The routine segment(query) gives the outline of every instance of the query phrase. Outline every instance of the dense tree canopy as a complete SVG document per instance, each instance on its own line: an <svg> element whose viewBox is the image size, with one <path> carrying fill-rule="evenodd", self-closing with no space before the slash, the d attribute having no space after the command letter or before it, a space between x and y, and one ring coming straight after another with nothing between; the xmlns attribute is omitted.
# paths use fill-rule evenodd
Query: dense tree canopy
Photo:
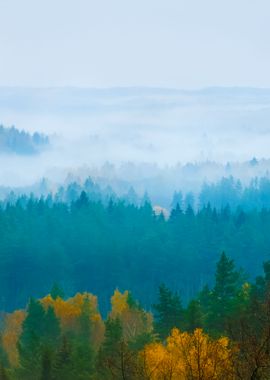
<svg viewBox="0 0 270 380"><path fill-rule="evenodd" d="M96 297L89 293L78 293L73 297L65 299L58 295L54 297L50 294L40 300L31 298L26 309L4 315L1 327L0 356L0 379L11 380L30 380L34 379L51 380L71 380L75 379L88 380L167 380L227 380L268 379L270 367L269 349L270 345L269 322L270 324L268 261L264 265L264 274L251 283L246 283L234 266L234 262L223 253L216 264L215 281L212 287L198 294L186 307L181 305L179 296L163 284L157 290L154 316L142 308L129 291L120 292L117 288L111 298L111 307L106 319L101 318ZM216 323L213 323L213 315L217 316ZM55 291L54 285L51 294Z"/></svg>
<svg viewBox="0 0 270 380"><path fill-rule="evenodd" d="M260 262L268 259L270 243L270 211L266 209L245 212L239 209L233 211L228 206L218 211L209 204L195 213L190 207L184 212L177 203L168 220L161 215L155 215L149 202L136 206L117 199L109 201L107 205L95 200L91 200L83 191L79 197L70 203L54 200L50 197L40 199L21 197L13 204L8 204L0 210L0 267L1 309L8 310L23 306L30 296L40 297L48 292L54 284L60 284L54 290L54 296L60 291L67 296L77 291L92 291L99 296L101 312L106 312L109 306L108 299L115 288L124 289L128 288L138 297L144 306L149 307L154 303L156 289L161 282L165 283L174 291L179 291L184 304L206 284L212 285L214 281L214 269L220 253L223 249L248 273L255 275L261 272Z"/></svg>

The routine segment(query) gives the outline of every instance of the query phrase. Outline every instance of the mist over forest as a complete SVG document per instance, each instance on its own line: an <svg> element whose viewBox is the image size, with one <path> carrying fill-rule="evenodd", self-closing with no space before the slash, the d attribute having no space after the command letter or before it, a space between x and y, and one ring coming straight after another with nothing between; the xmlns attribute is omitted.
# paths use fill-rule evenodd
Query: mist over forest
<svg viewBox="0 0 270 380"><path fill-rule="evenodd" d="M270 364L270 44L270 0L251 1L173 0L86 0L66 1L0 0L0 364L0 380L270 380Z"/></svg>
<svg viewBox="0 0 270 380"><path fill-rule="evenodd" d="M152 355L156 349L169 351L169 342L174 333L185 339L201 339L216 345L224 352L221 339L228 339L227 355L240 346L241 353L228 357L220 368L217 379L248 379L244 357L250 351L249 330L256 336L258 348L268 363L268 354L264 348L264 341L270 339L265 311L268 300L270 256L269 228L270 224L270 90L251 88L210 88L196 91L150 88L123 88L101 89L73 88L0 88L0 270L0 308L3 312L0 328L0 373L15 379L33 380L33 370L37 379L40 373L45 373L42 379L73 380L83 373L82 379L124 379L118 372L120 357L127 355L123 365L129 379L163 380L159 373L148 376L152 361L142 367L142 352L148 352L144 360L156 360L159 369L161 359ZM252 321L258 313L262 321L259 334ZM59 362L63 352L68 356L66 343L71 347L67 362ZM240 326L241 337L230 328L233 324ZM59 341L50 343L50 327ZM175 379L189 379L188 375L176 373ZM117 332L118 340L108 343ZM205 355L211 355L209 346ZM45 330L35 328L41 324ZM216 368L214 361L209 368ZM254 302L260 305L252 309Z"/></svg>
<svg viewBox="0 0 270 380"><path fill-rule="evenodd" d="M252 177L265 175L269 169L268 155L270 131L270 90L251 88L209 88L193 91L153 88L122 88L100 89L76 88L2 88L0 90L0 103L1 123L6 127L14 125L17 129L32 134L36 132L49 136L50 146L37 156L12 154L1 148L0 175L0 186L29 186L45 177L59 183L64 181L70 173L83 178L87 176L114 178L131 183L140 193L157 186L165 186L168 198L175 190L180 189L189 191L198 190L204 181L217 181L223 176L232 175L248 183ZM255 158L261 162L255 169L248 167L248 162Z"/></svg>

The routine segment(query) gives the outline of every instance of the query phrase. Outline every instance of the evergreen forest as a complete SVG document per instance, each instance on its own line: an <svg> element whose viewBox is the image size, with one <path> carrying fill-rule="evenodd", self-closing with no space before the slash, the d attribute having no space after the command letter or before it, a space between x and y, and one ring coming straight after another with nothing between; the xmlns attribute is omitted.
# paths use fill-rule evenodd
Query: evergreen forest
<svg viewBox="0 0 270 380"><path fill-rule="evenodd" d="M252 282L246 282L243 272L235 267L234 261L223 252L220 256L216 265L213 286L203 286L201 291L184 306L179 293L162 284L156 290L155 302L150 310L143 308L130 291L115 290L110 298L110 309L105 319L101 317L98 305L98 298L90 292L77 293L71 297L66 297L62 289L58 284L54 284L49 294L39 299L31 298L25 308L6 313L2 317L0 348L0 380L39 380L104 380L166 380L204 380L215 379L219 380L268 379L270 368L269 346L270 342L269 326L270 322L270 261L263 264L263 273Z"/></svg>

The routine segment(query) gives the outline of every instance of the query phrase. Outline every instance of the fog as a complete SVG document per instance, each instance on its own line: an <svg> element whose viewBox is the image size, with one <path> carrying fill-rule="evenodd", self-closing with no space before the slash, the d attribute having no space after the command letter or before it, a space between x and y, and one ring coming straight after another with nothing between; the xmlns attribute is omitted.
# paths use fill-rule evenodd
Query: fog
<svg viewBox="0 0 270 380"><path fill-rule="evenodd" d="M150 88L121 88L99 89L61 88L0 88L0 122L6 126L14 125L18 128L32 133L36 131L49 135L51 143L49 148L38 155L23 156L2 154L0 162L0 185L19 186L30 184L44 177L61 182L69 172L80 173L80 169L90 174L108 162L120 167L123 163L132 162L137 164L142 178L149 176L152 169L144 173L140 164L145 163L157 165L162 169L180 164L214 161L224 165L228 162L239 162L250 161L254 156L258 159L269 158L270 130L270 89L236 88L210 88L196 91ZM211 178L211 172L200 173L200 181ZM181 182L186 181L182 175Z"/></svg>

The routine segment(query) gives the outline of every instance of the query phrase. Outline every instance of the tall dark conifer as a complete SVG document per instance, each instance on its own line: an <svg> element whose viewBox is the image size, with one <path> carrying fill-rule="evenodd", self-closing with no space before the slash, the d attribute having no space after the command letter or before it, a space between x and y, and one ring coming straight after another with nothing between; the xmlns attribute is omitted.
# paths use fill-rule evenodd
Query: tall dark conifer
<svg viewBox="0 0 270 380"><path fill-rule="evenodd" d="M163 341L170 333L173 328L181 328L183 325L183 310L180 298L178 294L173 292L163 284L159 288L158 303L153 305L155 321L154 322L154 327L156 332L159 336Z"/></svg>

